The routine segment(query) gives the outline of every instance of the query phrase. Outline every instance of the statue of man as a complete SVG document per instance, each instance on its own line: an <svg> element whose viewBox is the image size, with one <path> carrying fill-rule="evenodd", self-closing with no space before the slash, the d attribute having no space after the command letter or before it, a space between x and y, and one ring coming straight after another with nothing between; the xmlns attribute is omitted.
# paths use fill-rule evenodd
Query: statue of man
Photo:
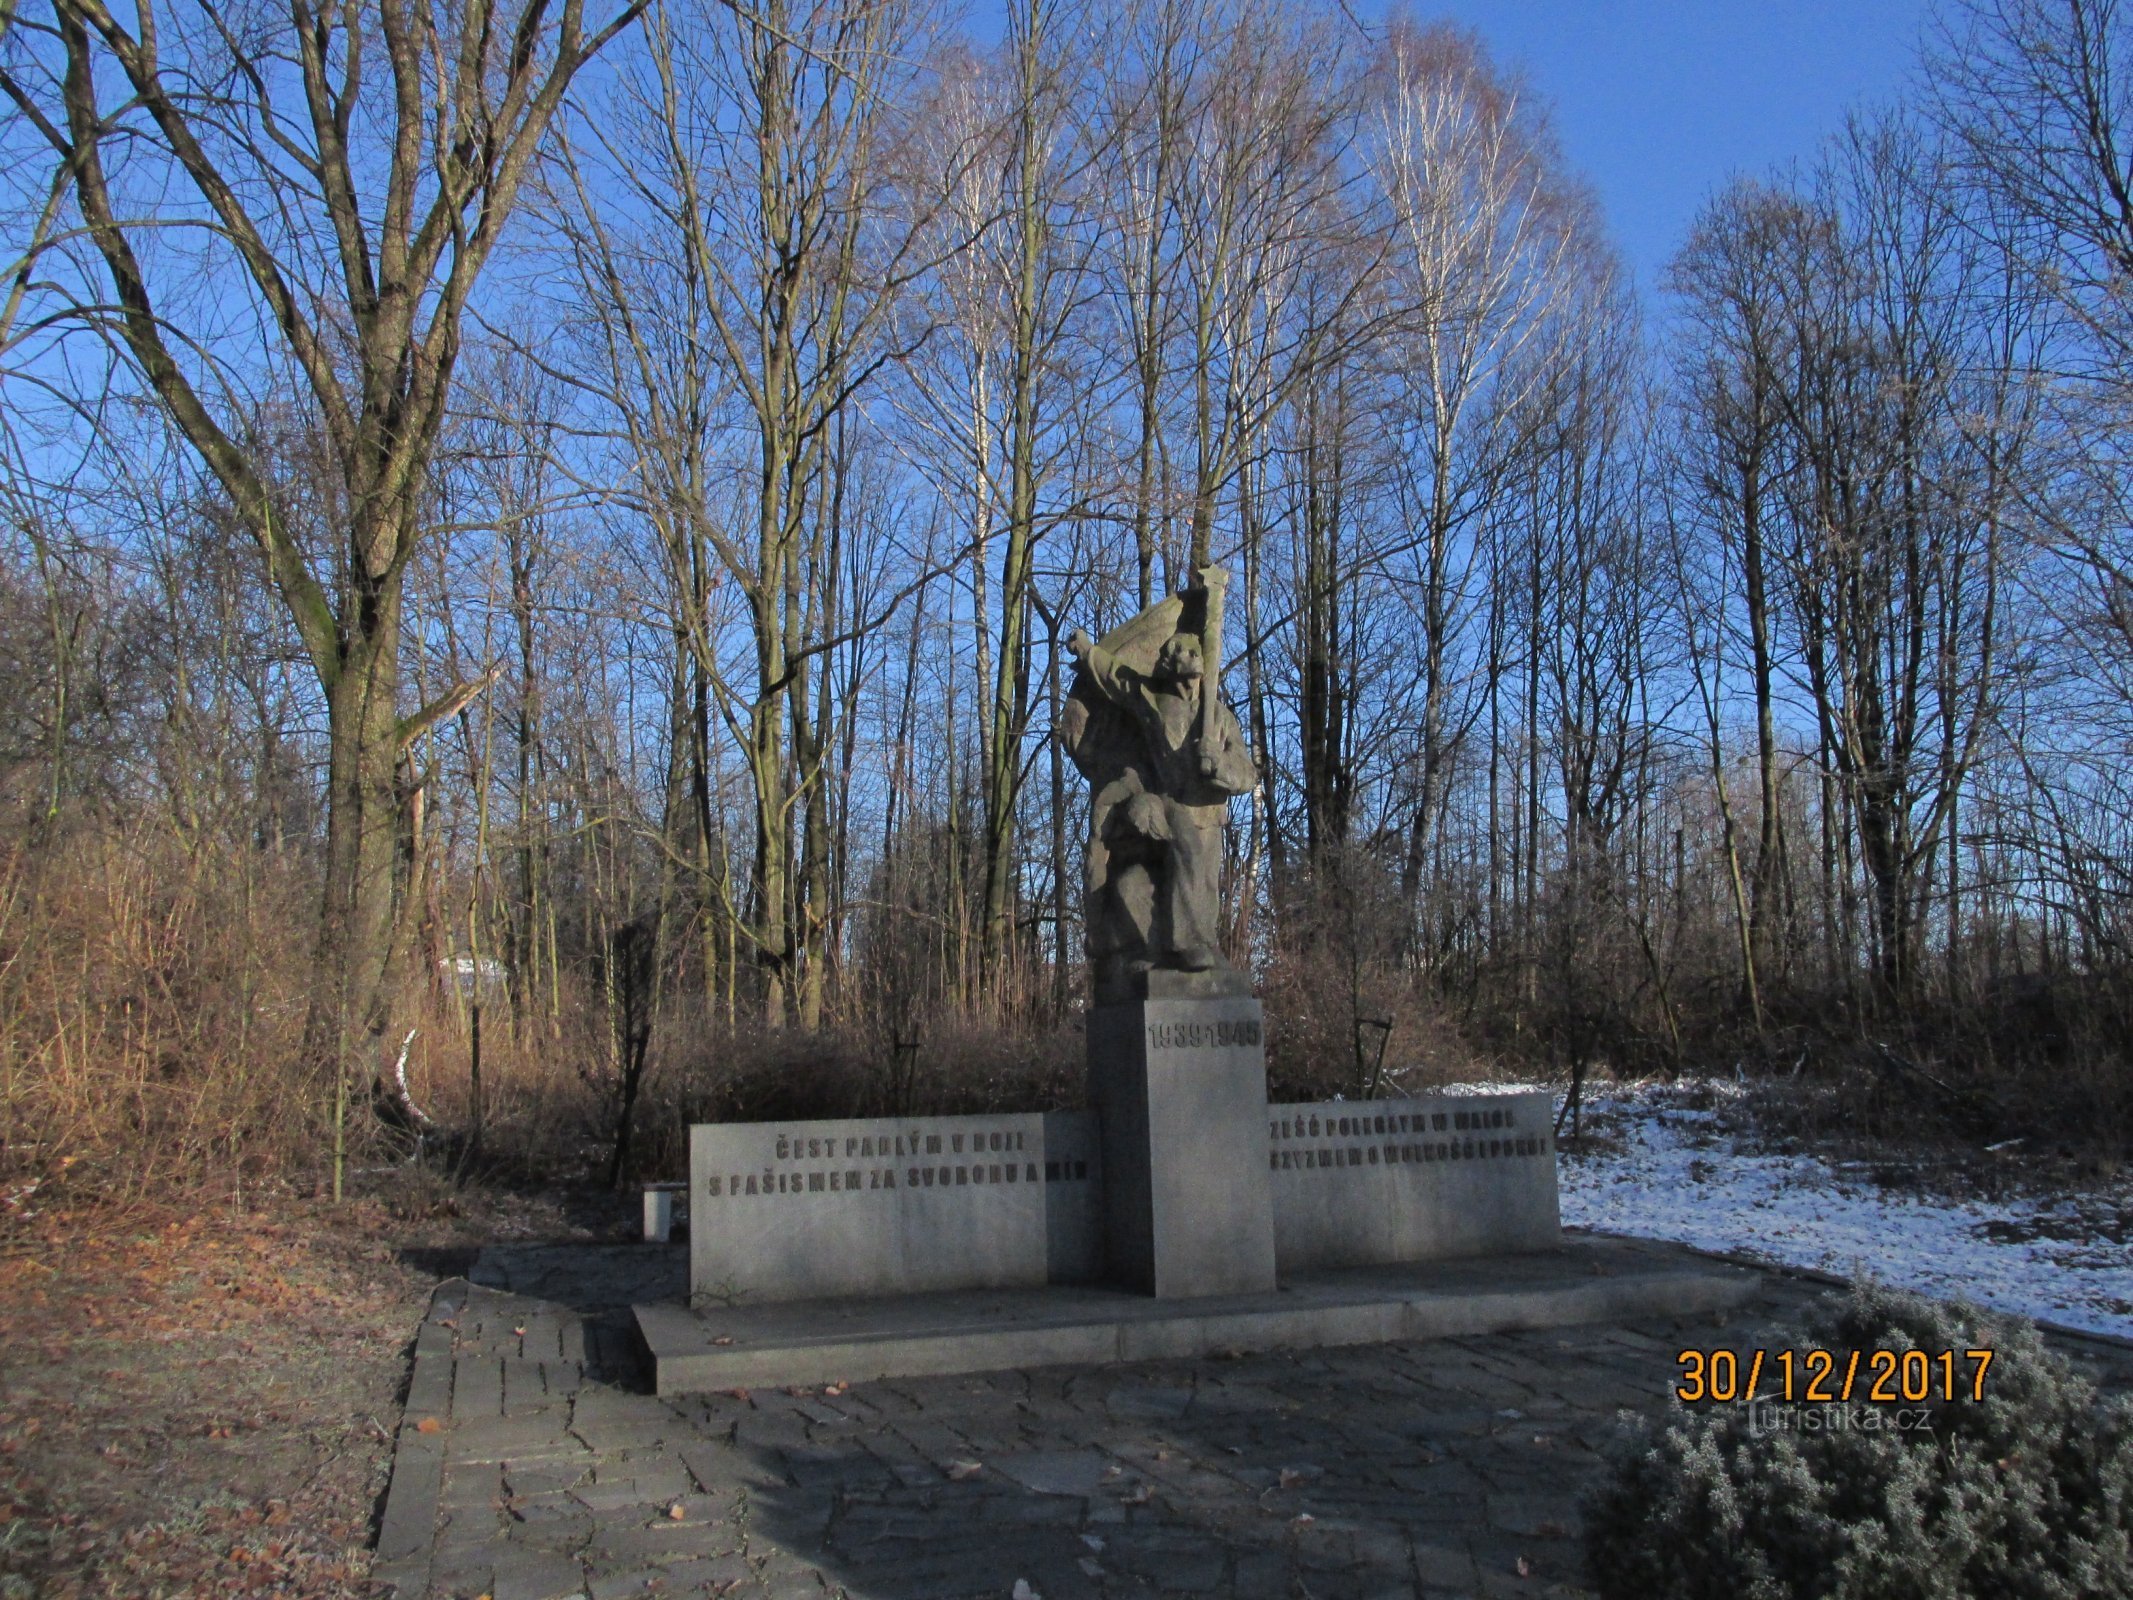
<svg viewBox="0 0 2133 1600"><path fill-rule="evenodd" d="M1092 855L1101 847L1117 858L1152 850L1162 858L1147 955L1151 964L1199 972L1224 966L1217 933L1223 825L1230 797L1250 792L1257 777L1236 718L1205 683L1200 638L1181 629L1163 642L1150 672L1137 671L1076 628L1067 641L1068 649L1106 700L1127 714L1143 736L1146 758L1098 795Z"/></svg>

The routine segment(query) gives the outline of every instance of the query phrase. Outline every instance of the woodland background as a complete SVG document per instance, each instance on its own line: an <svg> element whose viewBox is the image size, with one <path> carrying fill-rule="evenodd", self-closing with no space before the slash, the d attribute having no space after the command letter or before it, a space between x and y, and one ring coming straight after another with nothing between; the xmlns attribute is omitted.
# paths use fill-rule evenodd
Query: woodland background
<svg viewBox="0 0 2133 1600"><path fill-rule="evenodd" d="M1952 0L1928 30L1913 88L1782 170L1713 194L1650 304L1640 303L1537 98L1465 32L1269 0L1015 0L984 48L925 0L634 0L588 13L580 0L139 0L9 0L0 17L0 878L0 1200L246 1183L332 1189L421 1145L454 1172L671 1176L685 1120L1068 1105L1079 1095L1082 784L1049 739L1073 626L1101 633L1212 558L1232 571L1224 678L1264 780L1234 811L1224 922L1267 1002L1276 1093L1364 1095L1477 1073L1718 1072L1835 1086L1886 1132L2025 1130L2118 1154L2133 1131L2133 462L2125 445L2133 387L2133 24L2108 2Z"/></svg>

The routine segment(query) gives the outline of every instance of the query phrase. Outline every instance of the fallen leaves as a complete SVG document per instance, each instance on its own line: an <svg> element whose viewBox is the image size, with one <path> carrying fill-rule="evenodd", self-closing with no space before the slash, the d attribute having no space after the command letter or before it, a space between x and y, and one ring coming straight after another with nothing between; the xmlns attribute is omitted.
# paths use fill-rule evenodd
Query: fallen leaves
<svg viewBox="0 0 2133 1600"><path fill-rule="evenodd" d="M667 1508L666 1515L672 1521L679 1522L686 1519L686 1508L683 1502L676 1500Z"/></svg>
<svg viewBox="0 0 2133 1600"><path fill-rule="evenodd" d="M734 1386L714 1391L721 1395L745 1403L750 1400L750 1392L746 1387Z"/></svg>
<svg viewBox="0 0 2133 1600"><path fill-rule="evenodd" d="M982 1463L974 1460L957 1459L949 1462L943 1469L945 1476L952 1481L963 1481L976 1476L983 1470Z"/></svg>
<svg viewBox="0 0 2133 1600"><path fill-rule="evenodd" d="M439 1419L433 1416L424 1416L416 1424L416 1431L421 1434L432 1435L442 1431L442 1424Z"/></svg>
<svg viewBox="0 0 2133 1600"><path fill-rule="evenodd" d="M292 1209L294 1223L280 1226L260 1213L205 1212L179 1225L94 1211L54 1221L50 1232L9 1241L63 1266L62 1272L24 1255L0 1263L0 1350L32 1351L9 1403L37 1410L34 1428L0 1417L0 1590L10 1591L26 1564L36 1572L28 1592L59 1594L210 1594L233 1600L345 1597L364 1591L365 1532L376 1475L390 1458L392 1432L371 1419L390 1415L405 1373L405 1337L427 1315L430 1281L384 1247L352 1206L326 1217ZM273 1484L277 1498L253 1500Z"/></svg>

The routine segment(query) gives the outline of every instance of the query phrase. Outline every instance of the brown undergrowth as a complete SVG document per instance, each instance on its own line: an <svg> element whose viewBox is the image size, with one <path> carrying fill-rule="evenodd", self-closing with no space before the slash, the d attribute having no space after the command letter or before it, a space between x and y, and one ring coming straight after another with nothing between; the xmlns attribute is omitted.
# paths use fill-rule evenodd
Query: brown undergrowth
<svg viewBox="0 0 2133 1600"><path fill-rule="evenodd" d="M267 1212L140 1203L15 1221L0 1237L0 1595L12 1600L194 1595L332 1597L369 1595L370 1550L414 1334L434 1282L471 1259L473 1242L501 1237L615 1237L623 1218L617 1205L466 1191L447 1202L420 1182L395 1182L386 1194L336 1207L287 1202Z"/></svg>

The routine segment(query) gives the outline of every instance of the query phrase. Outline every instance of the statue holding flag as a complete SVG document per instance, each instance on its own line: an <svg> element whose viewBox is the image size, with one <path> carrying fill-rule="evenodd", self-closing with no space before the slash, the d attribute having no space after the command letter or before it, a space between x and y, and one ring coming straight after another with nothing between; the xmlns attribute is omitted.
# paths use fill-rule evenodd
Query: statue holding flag
<svg viewBox="0 0 2133 1600"><path fill-rule="evenodd" d="M1195 570L1191 585L1095 641L1078 628L1066 642L1079 667L1057 730L1063 746L1093 788L1084 914L1095 999L1102 1004L1144 994L1149 971L1227 972L1218 932L1223 827L1230 798L1250 792L1258 778L1237 719L1218 694L1225 573L1210 566Z"/></svg>

